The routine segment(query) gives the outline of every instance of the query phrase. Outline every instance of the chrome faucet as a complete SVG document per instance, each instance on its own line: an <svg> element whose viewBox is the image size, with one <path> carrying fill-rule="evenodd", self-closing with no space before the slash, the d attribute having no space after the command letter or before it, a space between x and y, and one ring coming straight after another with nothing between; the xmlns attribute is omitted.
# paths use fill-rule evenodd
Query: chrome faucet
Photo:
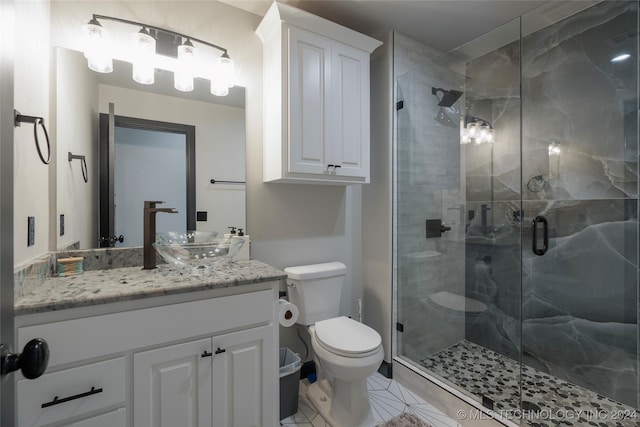
<svg viewBox="0 0 640 427"><path fill-rule="evenodd" d="M144 221L143 226L144 230L143 251L144 264L143 269L156 269L156 253L153 244L155 242L156 226L156 213L160 212L173 213L179 213L175 208L156 208L156 204L160 204L165 203L162 201L144 201Z"/></svg>

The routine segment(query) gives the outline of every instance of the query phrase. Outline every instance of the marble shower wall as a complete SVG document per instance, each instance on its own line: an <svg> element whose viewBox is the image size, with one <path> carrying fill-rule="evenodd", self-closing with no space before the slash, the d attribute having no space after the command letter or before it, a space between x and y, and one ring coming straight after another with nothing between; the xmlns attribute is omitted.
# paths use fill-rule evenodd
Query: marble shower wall
<svg viewBox="0 0 640 427"><path fill-rule="evenodd" d="M520 43L509 45L468 63L468 93L475 93L468 106L491 116L499 135L491 153L482 152L483 146L469 147L466 159L467 211L486 212L484 223L478 214L468 223L466 251L466 291L487 303L489 309L480 316L467 316L466 339L511 357L517 356L518 330L521 316L523 363L636 408L638 403L637 347L638 289L638 59L617 63L609 61L616 54L626 51L638 53L638 3L629 1L604 2L522 38L521 53L516 55ZM549 251L542 257L531 252L531 219L542 214L549 222ZM522 64L522 182L519 167L519 112L517 95L508 93L503 82L515 82L520 60ZM520 261L520 227L522 227L522 278L518 267ZM550 143L560 148L560 154L549 154ZM522 285L522 314L518 314ZM484 277L479 259L486 265ZM522 212L519 197L522 188Z"/></svg>

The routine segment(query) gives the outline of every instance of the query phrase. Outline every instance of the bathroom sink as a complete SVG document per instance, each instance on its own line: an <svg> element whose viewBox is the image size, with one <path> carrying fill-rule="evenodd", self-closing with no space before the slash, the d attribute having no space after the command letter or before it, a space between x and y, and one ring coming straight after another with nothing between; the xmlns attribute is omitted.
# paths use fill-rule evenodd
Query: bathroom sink
<svg viewBox="0 0 640 427"><path fill-rule="evenodd" d="M157 253L169 264L178 267L203 269L220 265L225 263L231 261L243 245L245 241L243 237L234 237L230 239L216 237L218 232L192 231L188 232L174 232L156 233L156 241L153 245Z"/></svg>

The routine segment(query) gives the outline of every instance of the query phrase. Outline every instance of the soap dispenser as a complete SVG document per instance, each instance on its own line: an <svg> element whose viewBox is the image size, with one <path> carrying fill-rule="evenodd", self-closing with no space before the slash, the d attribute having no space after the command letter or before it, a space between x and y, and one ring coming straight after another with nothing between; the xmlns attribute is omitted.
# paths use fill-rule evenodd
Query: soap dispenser
<svg viewBox="0 0 640 427"><path fill-rule="evenodd" d="M244 244L243 245L234 258L234 260L250 260L250 242L249 235L245 235L243 228L238 228L237 238L240 238L244 240Z"/></svg>
<svg viewBox="0 0 640 427"><path fill-rule="evenodd" d="M227 227L231 230L229 231L231 232L224 234L224 241L225 243L229 243L231 240L231 238L236 236L236 227Z"/></svg>

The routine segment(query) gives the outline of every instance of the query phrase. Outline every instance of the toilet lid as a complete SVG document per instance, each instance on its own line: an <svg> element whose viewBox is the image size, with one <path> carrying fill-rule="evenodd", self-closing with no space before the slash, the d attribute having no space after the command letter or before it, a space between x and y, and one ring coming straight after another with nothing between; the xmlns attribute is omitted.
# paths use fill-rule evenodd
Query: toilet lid
<svg viewBox="0 0 640 427"><path fill-rule="evenodd" d="M381 337L376 331L365 325L347 317L342 316L336 318L320 321L315 323L315 333L319 343L329 350L339 354L354 355L359 355L365 353L370 353L378 349L381 345Z"/></svg>

